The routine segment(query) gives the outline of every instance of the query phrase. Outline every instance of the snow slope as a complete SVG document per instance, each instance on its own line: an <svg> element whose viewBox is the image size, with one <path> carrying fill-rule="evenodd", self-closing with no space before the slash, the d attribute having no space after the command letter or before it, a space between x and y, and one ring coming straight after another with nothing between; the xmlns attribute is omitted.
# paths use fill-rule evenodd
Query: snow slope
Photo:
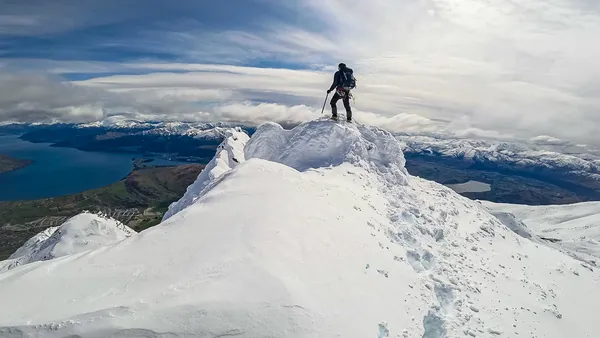
<svg viewBox="0 0 600 338"><path fill-rule="evenodd" d="M224 132L226 136L224 140L217 148L216 155L204 168L195 182L187 188L186 192L180 200L171 204L168 210L163 217L163 221L195 202L204 192L209 191L212 187L208 185L217 181L219 177L245 160L244 147L249 139L248 135L239 128L232 128Z"/></svg>
<svg viewBox="0 0 600 338"><path fill-rule="evenodd" d="M60 226L48 228L30 239L12 255L6 261L0 261L0 273L17 267L23 265L35 262L48 260L81 252L96 249L124 239L135 233L135 231L113 219L105 218L95 214L89 213L83 213L73 217Z"/></svg>
<svg viewBox="0 0 600 338"><path fill-rule="evenodd" d="M465 337L595 337L597 330L594 322L600 309L600 273L559 252L516 235L481 206L436 183L411 177L406 173L400 144L391 134L375 128L328 121L311 121L288 131L271 122L259 128L252 138L228 138L220 149L214 167L225 171L211 177L200 177L194 185L195 197L185 196L162 224L115 244L87 252L17 268L0 275L0 335L59 337L78 334L86 337L127 336L164 337Z"/></svg>
<svg viewBox="0 0 600 338"><path fill-rule="evenodd" d="M574 256L580 259L600 264L600 202L590 202L567 205L549 206L535 206L493 203L482 200L482 204L495 213L504 213L512 216L524 224L540 237L556 240L556 244Z"/></svg>

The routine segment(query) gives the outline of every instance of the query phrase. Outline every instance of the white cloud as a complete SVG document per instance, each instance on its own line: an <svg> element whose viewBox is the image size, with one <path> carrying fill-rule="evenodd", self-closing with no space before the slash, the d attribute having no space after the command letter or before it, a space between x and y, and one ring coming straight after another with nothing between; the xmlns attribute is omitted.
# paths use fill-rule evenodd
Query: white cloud
<svg viewBox="0 0 600 338"><path fill-rule="evenodd" d="M218 107L213 113L219 120L226 121L235 121L253 124L259 124L268 121L276 121L289 124L298 123L314 119L320 117L328 117L330 113L321 114L319 109L302 105L292 106L288 106L270 103L254 104L248 102L244 103L237 103ZM393 132L400 132L404 131L413 132L432 132L440 130L440 124L418 115L410 114L400 114L393 116L387 117L372 113L367 112L355 111L358 122L377 126Z"/></svg>
<svg viewBox="0 0 600 338"><path fill-rule="evenodd" d="M169 101L173 101L173 103L190 102L198 102L214 101L221 102L231 100L234 95L233 91L218 89L201 89L185 87L181 88L175 87L162 88L151 87L147 88L119 88L111 90L112 92L119 93L126 93L134 95L137 99L150 101L154 100Z"/></svg>
<svg viewBox="0 0 600 338"><path fill-rule="evenodd" d="M585 139L593 138L593 130L600 128L600 120L596 117L600 104L590 93L598 93L599 88L597 79L600 75L600 46L595 41L600 33L600 19L598 7L587 2L549 1L512 1L437 0L428 2L406 1L382 1L375 3L333 0L311 0L306 2L308 7L330 19L338 47L356 68L358 75L369 74L363 81L369 85L383 83L387 86L379 91L394 96L393 103L397 106L407 106L413 109L415 100L428 106L417 113L431 118L451 120L468 115L473 128L498 130L503 133L527 134L533 132L559 134L563 137Z"/></svg>
<svg viewBox="0 0 600 338"><path fill-rule="evenodd" d="M333 41L322 35L310 32L299 27L289 24L271 22L270 24L265 24L265 29L257 32L235 30L215 31L207 30L203 28L185 31L152 31L143 35L141 48L148 48L149 41L166 41L153 47L165 52L173 53L189 60L199 60L210 63L219 63L238 64L256 61L282 61L288 64L299 63L303 64L322 63L328 61L330 56L339 51Z"/></svg>
<svg viewBox="0 0 600 338"><path fill-rule="evenodd" d="M473 138L477 139L479 138L499 140L511 139L515 136L503 134L495 130L486 130L470 127L465 129L452 131L452 133L455 137L462 138Z"/></svg>
<svg viewBox="0 0 600 338"><path fill-rule="evenodd" d="M442 130L442 124L416 114L401 113L393 116L385 116L378 114L358 111L354 113L358 121L380 127L389 131L397 133L402 132L434 132Z"/></svg>
<svg viewBox="0 0 600 338"><path fill-rule="evenodd" d="M318 117L319 112L315 109L302 105L292 107L271 103L254 104L247 102L245 103L236 103L217 107L214 112L219 120L228 121L238 121L247 123L258 124L269 121L278 121L284 123L297 123L310 120Z"/></svg>
<svg viewBox="0 0 600 338"><path fill-rule="evenodd" d="M24 26L26 27L33 26L37 25L37 21L35 16L23 15L12 15L0 14L0 22L2 22L2 28L16 27L20 27Z"/></svg>
<svg viewBox="0 0 600 338"><path fill-rule="evenodd" d="M0 34L16 36L34 36L42 34L59 33L78 28L107 24L130 18L131 12L122 10L123 4L113 1L80 0L76 1L69 0L49 2L44 0L29 0L25 1L2 1L1 5L2 13L0 17ZM129 5L135 5L131 0Z"/></svg>
<svg viewBox="0 0 600 338"><path fill-rule="evenodd" d="M33 122L63 121L68 122L87 122L97 120L113 114L135 114L151 116L185 116L185 114L197 111L197 107L189 102L190 98L197 99L201 96L203 100L209 97L227 97L228 93L213 90L201 91L184 91L164 89L150 93L143 90L118 90L113 92L98 88L78 86L68 82L62 82L57 78L31 73L10 73L0 72L0 121Z"/></svg>
<svg viewBox="0 0 600 338"><path fill-rule="evenodd" d="M322 72L229 66L223 66L192 64L186 65L164 64L162 65L140 65L140 67L151 67L155 69L182 70L189 71L184 73L163 72L140 75L118 75L106 77L100 77L74 83L83 87L101 89L113 92L141 92L146 94L147 99L153 91L156 98L163 97L166 92L174 96L176 91L183 93L202 93L205 101L266 101L274 103L295 105L293 101L301 102L306 105L317 106L325 96L325 90L329 85L331 75ZM184 101L197 101L198 97L181 95L177 98Z"/></svg>
<svg viewBox="0 0 600 338"><path fill-rule="evenodd" d="M146 74L105 76L77 82L76 92L83 88L105 98L91 104L110 111L126 106L133 112L157 116L174 116L258 119L276 117L292 121L319 111L336 62L344 61L354 68L359 82L354 106L356 118L372 121L395 131L431 131L442 130L461 136L494 138L531 137L538 135L553 135L562 139L597 144L595 134L600 128L600 45L596 43L600 30L600 8L598 3L584 0L479 1L473 0L383 0L375 2L356 0L302 0L291 3L271 1L298 12L299 20L286 22L263 20L256 31L229 30L215 31L195 29L140 33L144 47L178 54L185 60L201 60L197 63L174 63L140 62L120 63L44 61L37 65L54 73L132 71ZM62 95L73 102L57 103L56 94L22 98L31 105L37 100L49 100L49 109L89 104L87 95ZM307 70L295 70L245 67L239 64L264 60L302 65ZM35 63L27 60L6 60L4 68ZM18 106L5 104L3 113Z"/></svg>
<svg viewBox="0 0 600 338"><path fill-rule="evenodd" d="M78 121L85 121L103 117L102 108L102 102L111 99L117 104L118 97L111 97L110 93L103 91L98 91L57 82L56 79L51 79L37 74L20 74L0 73L0 119L15 121L50 121L57 118L63 118Z"/></svg>
<svg viewBox="0 0 600 338"><path fill-rule="evenodd" d="M569 143L569 142L547 135L540 135L530 139L530 142L540 145L565 145Z"/></svg>

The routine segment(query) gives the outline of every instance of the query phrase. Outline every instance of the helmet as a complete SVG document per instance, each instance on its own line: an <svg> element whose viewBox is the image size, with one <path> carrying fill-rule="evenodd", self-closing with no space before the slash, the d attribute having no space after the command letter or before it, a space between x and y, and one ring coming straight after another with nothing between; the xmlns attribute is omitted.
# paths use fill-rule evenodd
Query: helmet
<svg viewBox="0 0 600 338"><path fill-rule="evenodd" d="M338 65L338 69L341 69L339 70L346 68L346 64L345 63L341 63Z"/></svg>

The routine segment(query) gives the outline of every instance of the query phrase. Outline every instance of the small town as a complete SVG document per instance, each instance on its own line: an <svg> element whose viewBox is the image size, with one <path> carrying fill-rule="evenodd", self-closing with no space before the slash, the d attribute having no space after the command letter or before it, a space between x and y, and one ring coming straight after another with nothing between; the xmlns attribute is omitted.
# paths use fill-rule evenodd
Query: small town
<svg viewBox="0 0 600 338"><path fill-rule="evenodd" d="M105 208L98 210L94 210L94 212L98 212L108 217L113 218L119 221L124 224L128 223L136 216L140 214L139 210L135 208L125 209L111 209ZM45 227L58 226L62 224L68 220L72 216L48 216L28 223L29 226L38 227Z"/></svg>

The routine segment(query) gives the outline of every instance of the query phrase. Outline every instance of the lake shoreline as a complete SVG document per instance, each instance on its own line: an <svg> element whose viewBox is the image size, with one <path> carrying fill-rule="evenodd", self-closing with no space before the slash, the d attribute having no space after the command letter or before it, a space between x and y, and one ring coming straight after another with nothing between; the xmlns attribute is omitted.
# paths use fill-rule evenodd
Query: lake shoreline
<svg viewBox="0 0 600 338"><path fill-rule="evenodd" d="M0 174L2 174L22 169L34 163L34 161L32 160L21 159L2 154L0 154Z"/></svg>
<svg viewBox="0 0 600 338"><path fill-rule="evenodd" d="M85 151L69 147L56 147L49 143L41 143L24 140L17 135L1 135L0 140L0 154L5 154L12 159L27 159L32 161L26 166L22 166L17 170L6 171L0 175L0 201L32 200L55 197L73 194L105 186L119 181L131 173L136 166L149 167L175 166L191 163L179 161L171 161L161 156L149 156L148 154L131 152L126 153L120 152ZM142 161L135 159L148 159Z"/></svg>

